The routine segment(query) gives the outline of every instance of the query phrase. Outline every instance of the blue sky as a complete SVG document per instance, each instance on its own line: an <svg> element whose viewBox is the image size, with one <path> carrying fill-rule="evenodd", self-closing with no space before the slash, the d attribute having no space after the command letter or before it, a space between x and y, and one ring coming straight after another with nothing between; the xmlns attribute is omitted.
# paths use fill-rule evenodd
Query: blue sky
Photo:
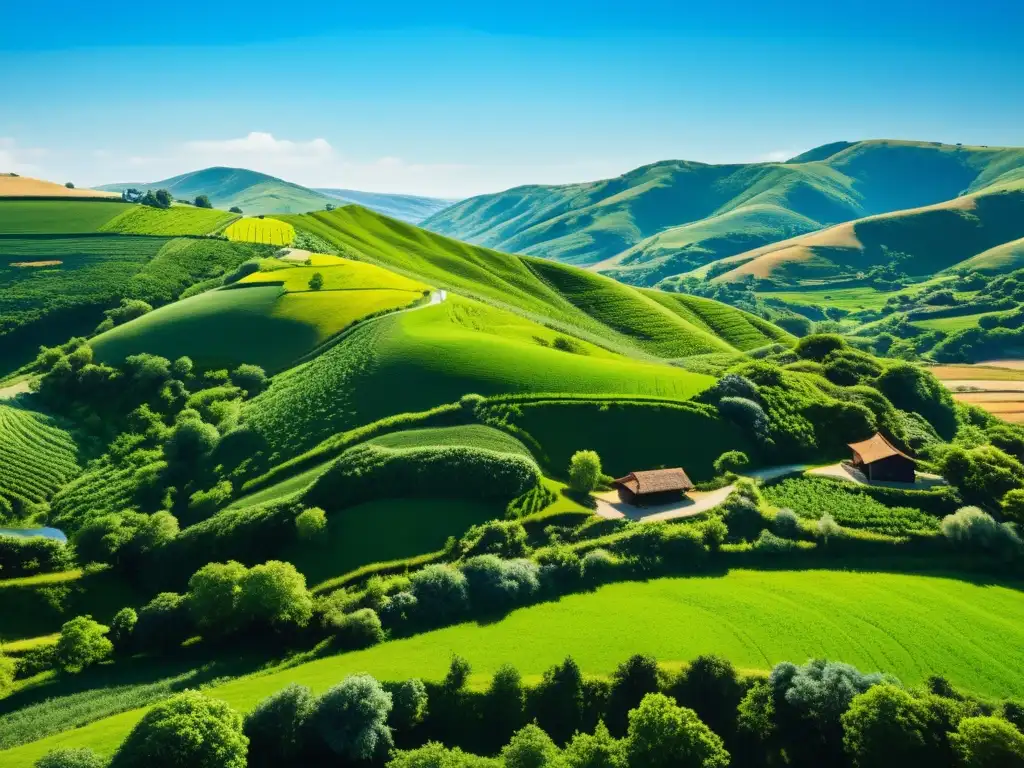
<svg viewBox="0 0 1024 768"><path fill-rule="evenodd" d="M850 0L842 4L775 2L686 3L655 0L488 3L479 2L245 3L1 2L5 21L0 30L0 169L82 184L154 180L212 164L251 167L304 184L458 197L529 183L559 183L608 177L652 161L675 157L717 163L780 159L826 142L867 138L900 138L996 145L1024 145L1024 1L978 0L968 5L941 0Z"/></svg>

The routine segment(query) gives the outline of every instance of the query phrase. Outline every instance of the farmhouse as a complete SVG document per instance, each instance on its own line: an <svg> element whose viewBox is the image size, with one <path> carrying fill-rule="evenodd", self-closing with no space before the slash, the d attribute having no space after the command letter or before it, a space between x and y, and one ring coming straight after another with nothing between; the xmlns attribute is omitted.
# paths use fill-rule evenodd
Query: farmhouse
<svg viewBox="0 0 1024 768"><path fill-rule="evenodd" d="M644 471L636 471L614 481L614 485L621 501L639 506L663 504L680 500L687 491L692 490L694 486L683 469L678 468Z"/></svg>
<svg viewBox="0 0 1024 768"><path fill-rule="evenodd" d="M853 454L852 466L863 473L869 481L889 481L914 483L916 478L915 471L916 464L915 460L903 453L889 442L881 433L876 433L872 438L861 442L849 444Z"/></svg>

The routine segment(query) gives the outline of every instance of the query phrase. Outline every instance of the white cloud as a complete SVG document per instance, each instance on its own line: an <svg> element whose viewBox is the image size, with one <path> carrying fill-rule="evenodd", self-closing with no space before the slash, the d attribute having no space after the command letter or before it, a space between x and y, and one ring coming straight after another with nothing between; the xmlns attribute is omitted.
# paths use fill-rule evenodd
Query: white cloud
<svg viewBox="0 0 1024 768"><path fill-rule="evenodd" d="M182 154L187 157L194 157L211 163L227 165L243 164L247 167L262 170L259 166L280 168L305 167L331 161L335 158L335 153L329 142L322 138L317 138L307 141L295 141L275 138L272 134L263 132L250 132L246 137L221 140L200 140L186 142L182 148Z"/></svg>
<svg viewBox="0 0 1024 768"><path fill-rule="evenodd" d="M761 162L783 162L799 154L799 151L789 150L774 150L763 155L757 159Z"/></svg>
<svg viewBox="0 0 1024 768"><path fill-rule="evenodd" d="M24 175L40 175L41 170L37 162L46 157L48 153L46 149L36 148L20 147L13 138L0 137L0 173L16 173Z"/></svg>

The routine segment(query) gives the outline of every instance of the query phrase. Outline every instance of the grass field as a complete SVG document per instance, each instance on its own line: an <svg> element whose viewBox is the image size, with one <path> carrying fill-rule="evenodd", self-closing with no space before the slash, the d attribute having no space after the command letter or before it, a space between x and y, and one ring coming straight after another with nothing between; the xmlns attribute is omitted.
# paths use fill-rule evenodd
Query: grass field
<svg viewBox="0 0 1024 768"><path fill-rule="evenodd" d="M291 244L295 236L295 230L290 224L271 218L243 218L234 222L226 229L224 234L229 240L259 243L269 245L286 246Z"/></svg>
<svg viewBox="0 0 1024 768"><path fill-rule="evenodd" d="M769 291L757 292L762 298L782 300L790 304L814 306L819 308L834 307L852 312L868 309L877 309L882 307L890 297L898 292L883 292L869 286L848 288L778 291Z"/></svg>
<svg viewBox="0 0 1024 768"><path fill-rule="evenodd" d="M979 319L991 313L980 313L974 314L925 320L915 320L911 323L917 327L930 331L935 330L939 330L950 333L969 328L977 327Z"/></svg>
<svg viewBox="0 0 1024 768"><path fill-rule="evenodd" d="M458 400L463 394L550 393L563 392L654 395L683 400L713 384L713 378L660 364L646 363L619 356L583 342L576 342L576 352L561 351L552 346L560 334L520 316L460 297L450 296L447 301L417 311L383 318L359 330L315 359L275 379L269 390L247 405L247 423L269 441L276 463L312 447L332 434L399 412L419 411Z"/></svg>
<svg viewBox="0 0 1024 768"><path fill-rule="evenodd" d="M58 489L81 471L77 461L78 449L73 437L48 417L42 414L12 406L0 405L0 522L19 511L26 512L31 505L47 501Z"/></svg>
<svg viewBox="0 0 1024 768"><path fill-rule="evenodd" d="M231 214L224 211L176 205L166 209L161 209L143 205L134 205L113 219L105 223L100 229L105 232L127 234L173 236L190 235L205 235L216 231L235 218L237 214Z"/></svg>
<svg viewBox="0 0 1024 768"><path fill-rule="evenodd" d="M532 457L530 451L517 439L506 433L494 428L483 425L472 424L462 426L418 429L394 432L371 439L368 443L394 449L417 448L428 446L466 446L504 453Z"/></svg>
<svg viewBox="0 0 1024 768"><path fill-rule="evenodd" d="M514 664L529 681L536 681L545 669L571 655L588 675L607 675L632 653L648 653L672 667L707 652L723 655L743 670L766 670L779 661L822 657L849 662L864 670L892 672L907 684L920 684L928 674L942 674L958 687L992 697L1024 696L1024 626L1014 618L1024 612L1024 594L1015 586L931 576L825 571L734 571L723 577L657 579L644 583L622 583L517 611L496 623L461 625L269 673L240 678L211 688L208 693L243 711L293 681L321 692L352 672L368 672L383 679L419 678L441 679L454 652L466 657L473 666L472 683L481 687L503 662ZM142 714L135 710L1 753L0 762L7 768L27 768L47 750L60 746L87 746L109 754Z"/></svg>
<svg viewBox="0 0 1024 768"><path fill-rule="evenodd" d="M128 203L85 201L40 201L0 200L0 234L84 234L98 232L103 225L133 207Z"/></svg>

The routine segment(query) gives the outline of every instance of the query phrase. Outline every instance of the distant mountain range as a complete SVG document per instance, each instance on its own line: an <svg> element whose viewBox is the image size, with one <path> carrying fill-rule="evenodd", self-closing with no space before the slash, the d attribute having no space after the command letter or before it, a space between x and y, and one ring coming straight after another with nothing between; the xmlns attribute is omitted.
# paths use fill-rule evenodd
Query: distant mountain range
<svg viewBox="0 0 1024 768"><path fill-rule="evenodd" d="M393 217L416 223L450 205L452 201L432 198L395 194L372 193L340 189L312 189L265 174L245 169L221 167L211 167L162 180L149 182L127 182L103 185L95 188L104 191L120 192L128 188L144 190L166 188L175 198L187 200L206 194L215 208L227 209L237 206L247 215L302 213L323 209L329 204L335 205L354 202Z"/></svg>
<svg viewBox="0 0 1024 768"><path fill-rule="evenodd" d="M735 267L761 257L757 270L724 269L732 279L755 272L766 277L774 272L763 265L779 258L770 245L856 219L953 201L961 195L999 193L1004 203L983 205L991 210L998 204L1001 223L976 241L989 247L993 238L1024 235L1024 149L979 147L920 142L878 140L834 143L808 151L783 163L716 165L674 160L647 165L613 179L560 186L526 186L463 200L426 219L422 226L433 231L500 250L541 256L588 267L636 285L652 285L730 257ZM817 276L835 276L856 266L833 262ZM963 203L960 214L937 215L951 221L974 215L974 203ZM898 218L881 226L889 233L901 228ZM883 253L875 242L866 264ZM968 249L960 256L964 260L980 252ZM943 267L958 255L946 253ZM905 219L917 227L923 219Z"/></svg>

